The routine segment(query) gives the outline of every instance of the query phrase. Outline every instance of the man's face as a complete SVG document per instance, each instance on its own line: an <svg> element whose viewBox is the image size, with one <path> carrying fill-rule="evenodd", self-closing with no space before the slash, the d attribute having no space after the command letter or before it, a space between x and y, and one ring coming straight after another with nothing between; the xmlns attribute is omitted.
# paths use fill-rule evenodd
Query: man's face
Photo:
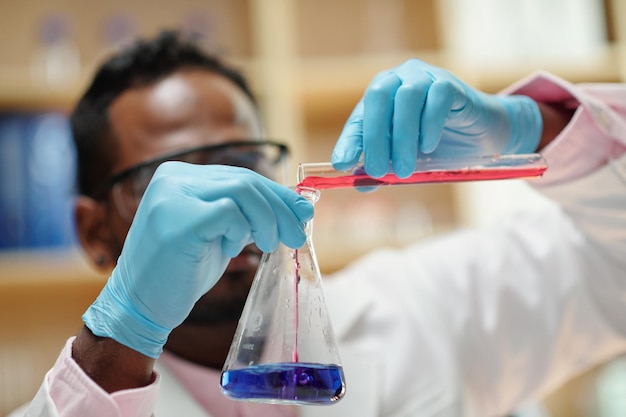
<svg viewBox="0 0 626 417"><path fill-rule="evenodd" d="M204 70L188 70L175 73L154 85L128 90L118 97L110 108L109 116L113 134L116 139L116 159L112 172L114 174L147 161L169 154L206 145L245 140L259 140L261 136L260 122L252 102L238 86L223 76ZM186 323L211 324L238 320L260 258L260 251L254 246L249 246L236 258L232 260L224 276L211 291L199 300L188 318ZM130 223L129 215L124 216L109 195L107 205L107 214L111 235L109 241L111 255L115 260L119 257Z"/></svg>

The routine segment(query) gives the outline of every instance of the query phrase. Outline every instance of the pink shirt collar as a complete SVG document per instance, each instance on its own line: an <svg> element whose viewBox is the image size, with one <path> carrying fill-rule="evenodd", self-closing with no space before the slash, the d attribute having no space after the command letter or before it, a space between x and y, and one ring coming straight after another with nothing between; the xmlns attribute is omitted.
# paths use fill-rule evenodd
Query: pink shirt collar
<svg viewBox="0 0 626 417"><path fill-rule="evenodd" d="M165 351L160 356L159 362L169 370L188 391L195 400L214 417L296 417L298 413L295 407L290 406L237 401L227 398L221 391L219 383L221 372L216 370L195 364Z"/></svg>

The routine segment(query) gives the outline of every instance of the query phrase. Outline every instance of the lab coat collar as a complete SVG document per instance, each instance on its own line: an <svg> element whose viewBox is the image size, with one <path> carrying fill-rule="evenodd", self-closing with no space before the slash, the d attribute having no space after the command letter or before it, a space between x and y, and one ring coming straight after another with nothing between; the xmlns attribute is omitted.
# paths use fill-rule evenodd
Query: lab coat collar
<svg viewBox="0 0 626 417"><path fill-rule="evenodd" d="M159 394L156 404L154 416L158 417L163 416L207 417L212 417L191 395L168 369L157 361L155 365L154 370L158 373L160 381Z"/></svg>
<svg viewBox="0 0 626 417"><path fill-rule="evenodd" d="M305 406L300 408L299 417L343 417L348 416L375 417L380 415L381 403L380 391L383 378L383 366L381 358L377 356L376 351L365 348L362 343L351 343L350 338L352 331L371 309L374 303L376 294L368 286L356 286L348 280L331 278L324 282L324 289L326 302L334 331L338 342L340 354L346 380L346 396L336 404L326 407Z"/></svg>
<svg viewBox="0 0 626 417"><path fill-rule="evenodd" d="M346 338L350 330L367 312L372 306L375 299L375 295L370 287L364 286L356 286L348 280L333 277L323 281L324 287L324 294L331 321L337 340L342 340Z"/></svg>

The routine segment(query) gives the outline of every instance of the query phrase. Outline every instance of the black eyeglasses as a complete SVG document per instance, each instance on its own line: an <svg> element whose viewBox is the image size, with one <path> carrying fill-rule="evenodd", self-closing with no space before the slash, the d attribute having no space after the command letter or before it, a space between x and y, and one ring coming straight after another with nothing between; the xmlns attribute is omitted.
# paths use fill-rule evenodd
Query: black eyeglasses
<svg viewBox="0 0 626 417"><path fill-rule="evenodd" d="M275 179L277 167L281 165L289 153L287 146L280 143L269 141L237 141L211 145L206 145L169 154L135 165L111 176L98 188L94 196L101 199L109 190L118 211L124 220L131 221L136 211L140 201L151 179L159 165L166 161L179 161L196 164L207 165L227 165L248 168L267 177Z"/></svg>

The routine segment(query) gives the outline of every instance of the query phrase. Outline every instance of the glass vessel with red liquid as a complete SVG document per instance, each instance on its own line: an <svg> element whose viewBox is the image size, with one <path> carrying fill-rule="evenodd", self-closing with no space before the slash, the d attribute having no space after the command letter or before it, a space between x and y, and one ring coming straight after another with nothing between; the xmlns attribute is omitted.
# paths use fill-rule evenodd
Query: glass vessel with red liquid
<svg viewBox="0 0 626 417"><path fill-rule="evenodd" d="M307 240L301 248L295 250L280 244L276 251L264 254L255 277L222 372L220 384L222 391L227 397L238 400L290 404L332 404L343 398L345 391L345 379L332 327L329 318L321 283L321 276L312 243L312 221L306 223ZM320 192L314 189L298 188L298 192L313 203L319 198Z"/></svg>
<svg viewBox="0 0 626 417"><path fill-rule="evenodd" d="M331 163L306 163L298 165L298 172L297 176L298 186L314 188L318 190L357 187L370 187L427 183L465 182L472 181L530 178L541 177L547 168L546 162L540 154L513 154L444 159L422 158L417 160L413 173L406 178L399 178L391 172L379 178L370 177L365 171L363 163L359 163L349 171L343 171L335 170Z"/></svg>

